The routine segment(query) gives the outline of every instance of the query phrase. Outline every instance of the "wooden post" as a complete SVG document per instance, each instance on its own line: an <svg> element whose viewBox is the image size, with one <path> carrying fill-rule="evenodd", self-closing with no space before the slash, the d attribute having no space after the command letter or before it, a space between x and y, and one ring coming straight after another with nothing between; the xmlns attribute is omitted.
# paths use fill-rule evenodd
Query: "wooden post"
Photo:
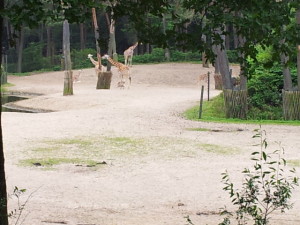
<svg viewBox="0 0 300 225"><path fill-rule="evenodd" d="M208 101L210 101L210 72L208 72Z"/></svg>
<svg viewBox="0 0 300 225"><path fill-rule="evenodd" d="M63 96L69 95L73 95L73 80L71 64L70 47L70 33L69 24L67 20L65 20L63 24L63 47L64 61L65 67L64 84Z"/></svg>
<svg viewBox="0 0 300 225"><path fill-rule="evenodd" d="M200 120L202 116L202 112L203 100L204 87L202 84L201 89L200 103L199 110L199 118Z"/></svg>

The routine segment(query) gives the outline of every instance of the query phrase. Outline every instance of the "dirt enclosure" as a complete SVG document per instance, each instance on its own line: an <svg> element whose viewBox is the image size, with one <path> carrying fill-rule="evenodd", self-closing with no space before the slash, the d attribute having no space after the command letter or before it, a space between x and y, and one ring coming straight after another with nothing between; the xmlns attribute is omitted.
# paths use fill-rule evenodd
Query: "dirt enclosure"
<svg viewBox="0 0 300 225"><path fill-rule="evenodd" d="M20 201L24 201L31 195L22 216L23 225L48 225L52 224L85 225L181 225L188 224L184 216L189 216L195 225L215 225L221 222L221 217L217 214L222 207L227 206L229 210L233 210L227 193L222 190L221 173L228 169L234 182L238 184L242 181L241 170L251 165L250 155L257 147L258 140L252 138L258 125L234 124L222 124L192 121L182 118L181 113L189 107L198 104L201 84L206 85L207 80L199 79L199 76L213 70L204 68L198 64L160 64L156 65L133 65L132 70L132 88L122 90L117 87L117 73L114 69L111 90L96 90L97 79L93 69L84 69L80 77L80 82L74 83L74 96L62 96L64 72L43 73L26 77L9 77L8 82L14 84L9 91L17 93L30 93L31 98L15 103L15 106L50 111L46 113L26 113L4 112L2 116L8 190L12 193L14 186L27 189ZM285 148L286 160L300 160L300 128L293 126L271 126L262 126L267 132L270 152L278 148L278 141ZM300 225L300 191L297 187L293 196L294 208L283 215L276 212L273 216L272 225ZM10 210L16 208L16 201L13 197L9 203ZM52 167L45 165L52 160L63 163ZM215 90L212 79L211 97L220 93ZM238 68L233 68L233 73L238 74ZM202 128L197 131L193 128Z"/></svg>

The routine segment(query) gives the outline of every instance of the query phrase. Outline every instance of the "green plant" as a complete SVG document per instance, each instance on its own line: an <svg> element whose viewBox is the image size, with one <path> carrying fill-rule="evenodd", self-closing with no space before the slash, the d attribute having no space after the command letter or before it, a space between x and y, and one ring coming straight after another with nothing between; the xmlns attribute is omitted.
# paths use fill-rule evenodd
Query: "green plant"
<svg viewBox="0 0 300 225"><path fill-rule="evenodd" d="M283 157L284 149L281 147L270 154L266 152L267 146L266 132L260 129L255 130L257 132L252 138L260 138L260 151L253 152L251 160L254 162L253 168L251 170L246 167L243 171L244 179L241 190L235 189L234 185L230 180L228 172L222 173L222 181L225 186L223 189L228 192L233 204L238 207L235 213L235 218L239 225L243 225L248 224L249 219L253 219L254 225L266 225L270 223L270 215L275 211L280 210L282 213L294 206L289 201L292 196L292 191L298 184L298 177L295 176L295 169L290 170L289 176L286 175L286 161ZM225 225L230 224L230 219L233 215L233 214L224 209L221 214L226 216L220 225Z"/></svg>
<svg viewBox="0 0 300 225"><path fill-rule="evenodd" d="M235 50L226 50L227 56L230 63L236 63L240 62L238 60L238 52Z"/></svg>
<svg viewBox="0 0 300 225"><path fill-rule="evenodd" d="M92 54L95 60L97 60L97 55L95 50L87 48L88 49L81 50L77 50L73 49L71 53L72 65L73 69L77 69L86 68L94 67L94 66L88 58L87 59L88 54Z"/></svg>

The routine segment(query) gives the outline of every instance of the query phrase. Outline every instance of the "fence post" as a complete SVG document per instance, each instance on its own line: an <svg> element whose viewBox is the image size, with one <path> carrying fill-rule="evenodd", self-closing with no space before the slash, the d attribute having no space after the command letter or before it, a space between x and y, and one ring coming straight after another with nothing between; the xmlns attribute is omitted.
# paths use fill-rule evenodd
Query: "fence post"
<svg viewBox="0 0 300 225"><path fill-rule="evenodd" d="M210 101L210 72L208 72L208 101Z"/></svg>
<svg viewBox="0 0 300 225"><path fill-rule="evenodd" d="M199 108L199 119L201 119L202 113L203 98L204 88L203 84L201 87L200 105Z"/></svg>

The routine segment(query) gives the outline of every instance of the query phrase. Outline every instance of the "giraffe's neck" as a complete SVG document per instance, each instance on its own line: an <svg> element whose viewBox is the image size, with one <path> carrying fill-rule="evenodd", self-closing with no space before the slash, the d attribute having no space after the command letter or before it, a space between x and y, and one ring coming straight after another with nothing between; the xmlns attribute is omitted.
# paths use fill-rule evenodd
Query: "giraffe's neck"
<svg viewBox="0 0 300 225"><path fill-rule="evenodd" d="M135 45L131 46L132 50L132 51L137 47L138 43L138 41Z"/></svg>
<svg viewBox="0 0 300 225"><path fill-rule="evenodd" d="M112 58L108 57L107 56L108 61L113 65L117 67L119 71L123 71L128 70L128 67L123 64L113 60Z"/></svg>
<svg viewBox="0 0 300 225"><path fill-rule="evenodd" d="M120 67L119 63L118 63L109 57L107 58L110 63L119 68Z"/></svg>
<svg viewBox="0 0 300 225"><path fill-rule="evenodd" d="M91 57L89 57L90 61L96 66L98 66L98 62L96 61Z"/></svg>

